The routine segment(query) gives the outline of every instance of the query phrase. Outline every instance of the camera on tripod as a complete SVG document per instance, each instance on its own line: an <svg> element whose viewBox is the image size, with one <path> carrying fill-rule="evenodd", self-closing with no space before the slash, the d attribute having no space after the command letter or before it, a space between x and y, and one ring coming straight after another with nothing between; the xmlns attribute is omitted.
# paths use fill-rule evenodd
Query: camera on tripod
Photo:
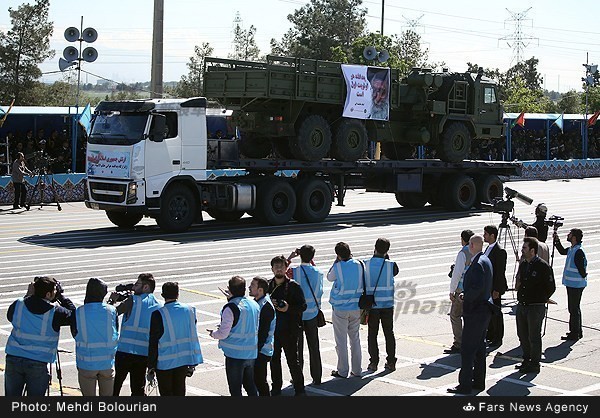
<svg viewBox="0 0 600 418"><path fill-rule="evenodd" d="M133 294L133 290L134 284L130 283L131 284L120 284L115 287L115 290L109 299L107 303L112 304L123 301Z"/></svg>
<svg viewBox="0 0 600 418"><path fill-rule="evenodd" d="M545 223L548 227L552 227L555 231L560 227L564 225L565 224L562 222L565 218L556 215L552 215L549 219L544 221Z"/></svg>

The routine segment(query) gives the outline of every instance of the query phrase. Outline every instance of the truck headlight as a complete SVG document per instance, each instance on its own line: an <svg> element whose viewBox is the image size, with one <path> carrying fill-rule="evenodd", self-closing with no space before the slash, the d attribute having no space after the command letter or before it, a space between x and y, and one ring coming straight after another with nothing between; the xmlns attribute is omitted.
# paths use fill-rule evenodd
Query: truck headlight
<svg viewBox="0 0 600 418"><path fill-rule="evenodd" d="M127 196L126 203L128 204L132 204L137 202L137 183L135 182L130 182L128 185Z"/></svg>

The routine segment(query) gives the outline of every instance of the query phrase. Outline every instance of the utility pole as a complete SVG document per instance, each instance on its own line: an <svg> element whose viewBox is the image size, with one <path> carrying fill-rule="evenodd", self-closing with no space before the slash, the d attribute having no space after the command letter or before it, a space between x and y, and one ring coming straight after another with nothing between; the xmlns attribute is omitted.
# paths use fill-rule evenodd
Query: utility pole
<svg viewBox="0 0 600 418"><path fill-rule="evenodd" d="M382 0L382 4L381 19L381 35L383 38L384 32L384 8L385 0Z"/></svg>
<svg viewBox="0 0 600 418"><path fill-rule="evenodd" d="M151 74L151 80L150 93L152 98L161 98L163 94L163 32L164 10L164 0L154 0L154 10L153 33L152 55Z"/></svg>
<svg viewBox="0 0 600 418"><path fill-rule="evenodd" d="M538 39L538 45L539 43L539 39L524 34L522 28L522 21L525 20L527 14L531 8L519 13L510 12L512 11L505 9L511 14L512 18L508 21L515 21L515 30L511 36L500 38L500 40L506 40L509 47L513 48L513 56L511 60L511 64L514 65L522 61L524 49L529 45L525 43L525 40L529 40ZM511 45L510 41L514 41Z"/></svg>

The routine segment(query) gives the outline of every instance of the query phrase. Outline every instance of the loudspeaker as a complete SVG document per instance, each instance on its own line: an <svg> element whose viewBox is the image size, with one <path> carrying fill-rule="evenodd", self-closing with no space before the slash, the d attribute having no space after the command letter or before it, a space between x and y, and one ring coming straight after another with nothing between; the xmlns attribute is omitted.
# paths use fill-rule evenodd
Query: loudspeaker
<svg viewBox="0 0 600 418"><path fill-rule="evenodd" d="M83 41L87 42L88 43L92 43L97 39L98 35L97 31L93 28L89 27L90 28L87 28L83 31L82 36Z"/></svg>
<svg viewBox="0 0 600 418"><path fill-rule="evenodd" d="M78 49L72 46L69 46L64 49L63 54L63 56L69 63L78 59Z"/></svg>
<svg viewBox="0 0 600 418"><path fill-rule="evenodd" d="M79 36L80 34L79 30L75 27L70 27L65 30L64 35L65 39L70 42L74 42L78 40L79 40Z"/></svg>
<svg viewBox="0 0 600 418"><path fill-rule="evenodd" d="M383 63L386 62L389 58L389 52L386 50L382 50L378 55L377 57L379 62Z"/></svg>
<svg viewBox="0 0 600 418"><path fill-rule="evenodd" d="M76 62L74 61L70 62L62 58L60 58L59 61L59 69L61 72L64 71L71 66L76 64Z"/></svg>
<svg viewBox="0 0 600 418"><path fill-rule="evenodd" d="M87 62L93 62L97 59L98 55L97 51L95 48L91 47L86 47L82 52L82 58Z"/></svg>
<svg viewBox="0 0 600 418"><path fill-rule="evenodd" d="M366 47L363 51L363 57L367 60L372 60L376 58L378 54L377 50L372 46L368 46L370 47Z"/></svg>

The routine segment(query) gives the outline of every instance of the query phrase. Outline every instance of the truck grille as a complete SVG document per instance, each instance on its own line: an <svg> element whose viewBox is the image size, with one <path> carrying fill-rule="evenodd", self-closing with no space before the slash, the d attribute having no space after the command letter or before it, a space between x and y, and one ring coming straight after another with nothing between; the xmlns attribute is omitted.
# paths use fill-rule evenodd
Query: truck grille
<svg viewBox="0 0 600 418"><path fill-rule="evenodd" d="M89 181L90 191L92 199L98 202L119 203L125 202L126 194L126 184L109 183L105 183Z"/></svg>

